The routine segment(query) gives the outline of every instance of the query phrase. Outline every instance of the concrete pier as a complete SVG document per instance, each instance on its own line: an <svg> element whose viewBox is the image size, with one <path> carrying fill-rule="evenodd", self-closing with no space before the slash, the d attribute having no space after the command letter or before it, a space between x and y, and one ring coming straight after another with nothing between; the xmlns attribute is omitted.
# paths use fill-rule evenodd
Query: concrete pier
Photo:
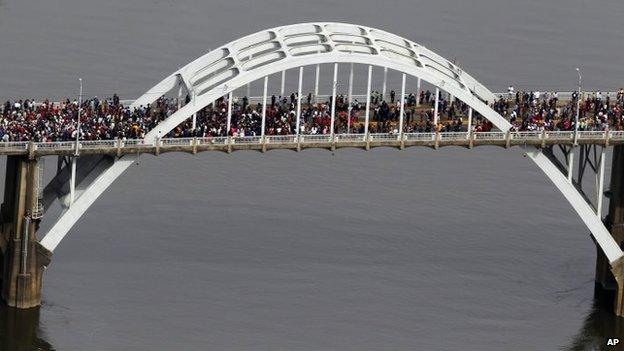
<svg viewBox="0 0 624 351"><path fill-rule="evenodd" d="M39 330L40 308L34 308L23 310L12 308L2 308L0 311L0 330L4 331L6 337L0 337L0 350L29 351L34 349L39 350L55 350L46 340L42 339Z"/></svg>
<svg viewBox="0 0 624 351"><path fill-rule="evenodd" d="M601 249L597 245L596 286L596 297L607 305L613 305L614 312L617 316L624 317L624 262L622 259L610 264ZM624 147L618 144L613 150L609 213L605 220L605 224L610 231L614 239L621 248L624 244Z"/></svg>
<svg viewBox="0 0 624 351"><path fill-rule="evenodd" d="M41 304L42 275L45 267L50 263L51 253L38 243L37 233L42 213L40 205L40 164L38 160L24 156L7 156L4 199L1 210L1 217L2 223L0 239L0 261L2 265L2 280L1 295L4 302L9 306L22 309L35 307Z"/></svg>

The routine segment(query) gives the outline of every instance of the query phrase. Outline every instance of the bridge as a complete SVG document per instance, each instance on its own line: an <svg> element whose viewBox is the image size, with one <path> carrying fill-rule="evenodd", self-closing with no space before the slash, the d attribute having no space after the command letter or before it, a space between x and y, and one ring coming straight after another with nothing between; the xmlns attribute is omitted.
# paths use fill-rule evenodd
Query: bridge
<svg viewBox="0 0 624 351"><path fill-rule="evenodd" d="M339 23L303 23L265 30L234 41L208 53L169 75L131 103L133 109L151 104L165 94L177 94L180 102L183 90L190 97L188 102L158 123L141 139L83 140L52 142L0 142L0 154L7 156L4 203L1 210L2 298L8 305L18 308L37 307L41 302L43 271L51 262L53 252L80 218L106 189L144 153L187 152L258 150L323 148L331 150L347 147L363 148L392 147L399 149L418 146L437 148L447 146L474 147L484 145L524 148L524 152L553 183L587 226L598 252L596 278L597 288L613 291L614 312L624 317L624 254L621 248L624 241L624 191L621 186L624 175L624 132L607 130L591 131L545 131L517 132L490 104L498 97L457 65L419 44L391 33L359 25ZM260 131L256 135L179 138L166 137L177 126L190 120L195 126L197 113L219 100L227 102L227 131L232 127L232 104L237 90L246 88L249 97L249 83L262 82ZM407 132L404 127L407 77L415 79L419 92L424 83L434 88L433 125L439 122L439 100L442 93L469 106L467 130L457 132ZM319 96L319 65L332 65L331 124L327 134L306 134L301 131L301 118L304 68L315 70L315 98ZM354 65L364 66L367 70L363 131L340 133L336 128L336 105L339 67L349 67L348 99L351 104L353 97ZM271 75L281 74L280 96L284 95L284 76L288 70L297 72L296 121L294 132L287 135L273 135L267 132L268 82ZM400 73L401 78L399 101L399 126L396 132L375 133L368 130L373 124L370 116L373 67L383 69L383 97L387 96L387 71ZM58 201L64 209L47 232L38 233L40 224L50 206ZM43 159L57 156L57 173L46 185L43 178ZM611 187L607 192L604 188L606 149L613 146ZM489 121L496 129L485 132L472 131L473 113ZM588 174L595 177L595 189L591 191L583 187L583 179ZM605 193L610 196L608 215L603 218Z"/></svg>
<svg viewBox="0 0 624 351"><path fill-rule="evenodd" d="M620 145L624 144L624 131L580 131L576 133L569 131L549 131L465 132L392 133L377 133L359 134L355 133L310 135L270 135L266 136L167 138L149 141L142 139L121 139L111 140L44 142L14 142L0 143L0 155L20 155L34 158L48 156L65 156L74 157L78 149L78 155L134 155L146 153L156 155L167 152L186 152L194 154L206 151L216 151L231 152L239 150L255 150L264 152L275 149L289 149L298 151L311 148L334 150L347 147L367 149L378 147L393 147L401 149L417 146L436 148L447 146L458 146L470 148L487 145L499 146L507 148L514 146L526 147L531 146L543 148L559 145L575 145L601 146Z"/></svg>

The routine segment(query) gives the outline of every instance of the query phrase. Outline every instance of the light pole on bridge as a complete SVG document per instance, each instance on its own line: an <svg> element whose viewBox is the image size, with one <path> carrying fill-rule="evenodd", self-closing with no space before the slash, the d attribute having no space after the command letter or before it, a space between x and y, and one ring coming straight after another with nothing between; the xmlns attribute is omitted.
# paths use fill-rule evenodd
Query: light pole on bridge
<svg viewBox="0 0 624 351"><path fill-rule="evenodd" d="M77 120L76 139L76 143L75 156L78 156L79 152L79 147L80 129L81 123L80 119L81 115L82 100L83 90L82 78L79 78L79 82L80 86L79 90Z"/></svg>
<svg viewBox="0 0 624 351"><path fill-rule="evenodd" d="M79 154L79 147L80 131L81 123L80 119L81 115L82 101L83 89L82 78L79 78L80 87L79 91L78 104L78 108L76 126L76 143L75 148L74 157L71 157L71 170L70 187L69 208L73 205L75 198L75 192L76 170L76 166L77 158Z"/></svg>
<svg viewBox="0 0 624 351"><path fill-rule="evenodd" d="M574 146L578 146L578 128L580 111L581 91L582 77L581 73L580 68L577 67L576 70L578 74L578 87L577 106L575 119L574 138Z"/></svg>

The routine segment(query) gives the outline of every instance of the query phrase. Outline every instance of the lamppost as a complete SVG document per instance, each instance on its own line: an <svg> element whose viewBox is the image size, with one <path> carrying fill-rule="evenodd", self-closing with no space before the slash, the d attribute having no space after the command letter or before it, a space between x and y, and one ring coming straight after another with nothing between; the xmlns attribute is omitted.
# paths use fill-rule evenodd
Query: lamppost
<svg viewBox="0 0 624 351"><path fill-rule="evenodd" d="M76 123L76 143L74 157L71 158L71 170L70 187L70 191L69 208L73 205L75 198L76 166L77 158L79 154L80 125L80 121L82 101L83 88L82 83L82 78L79 78L80 86L79 92L77 120Z"/></svg>
<svg viewBox="0 0 624 351"><path fill-rule="evenodd" d="M79 78L80 87L79 92L79 97L78 108L77 119L76 140L75 156L78 156L79 152L79 144L80 132L81 120L80 122L81 112L82 101L83 89L82 78Z"/></svg>
<svg viewBox="0 0 624 351"><path fill-rule="evenodd" d="M577 106L575 119L574 140L574 146L578 146L578 134L579 118L580 112L581 90L582 77L581 73L580 68L577 67L576 70L578 74L578 87Z"/></svg>

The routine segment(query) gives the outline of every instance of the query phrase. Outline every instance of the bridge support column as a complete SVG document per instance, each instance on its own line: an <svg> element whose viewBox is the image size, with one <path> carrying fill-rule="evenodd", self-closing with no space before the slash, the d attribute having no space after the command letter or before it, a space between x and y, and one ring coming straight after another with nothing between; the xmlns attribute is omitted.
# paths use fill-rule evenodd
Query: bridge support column
<svg viewBox="0 0 624 351"><path fill-rule="evenodd" d="M595 293L596 297L608 306L613 306L614 313L620 317L624 317L624 261L620 260L610 264L606 257L598 245L597 248L597 257L595 285ZM624 243L624 146L618 145L613 148L612 166L609 213L605 221L606 226L610 228L611 234L616 242L622 247Z"/></svg>
<svg viewBox="0 0 624 351"><path fill-rule="evenodd" d="M7 305L22 309L35 307L41 305L42 276L45 268L50 262L52 253L39 244L36 234L41 216L41 210L39 206L40 183L39 160L17 156L7 156L4 202L2 206L2 227L0 245L2 252L2 298Z"/></svg>
<svg viewBox="0 0 624 351"><path fill-rule="evenodd" d="M611 267L611 271L615 279L617 286L616 285L615 295L613 300L614 312L618 317L624 317L624 261L620 260Z"/></svg>
<svg viewBox="0 0 624 351"><path fill-rule="evenodd" d="M418 78L417 81L417 90L416 103L416 107L420 107L420 101L421 83L421 78Z"/></svg>
<svg viewBox="0 0 624 351"><path fill-rule="evenodd" d="M387 93L387 84L388 68L386 67L384 67L383 76L382 96L382 101L385 101Z"/></svg>
<svg viewBox="0 0 624 351"><path fill-rule="evenodd" d="M320 64L317 64L315 70L315 79L314 98L314 103L316 103L320 100L318 100L319 90L319 82L320 68Z"/></svg>
<svg viewBox="0 0 624 351"><path fill-rule="evenodd" d="M472 125L473 111L472 107L469 107L468 114L468 123L467 130L469 137L472 135Z"/></svg>
<svg viewBox="0 0 624 351"><path fill-rule="evenodd" d="M439 121L439 102L440 92L439 88L436 87L435 93L435 97L434 104L435 104L434 109L434 114L433 118L434 122L434 127L437 129Z"/></svg>
<svg viewBox="0 0 624 351"><path fill-rule="evenodd" d="M366 139L367 143L367 147L366 150L370 149L369 148L369 123L370 119L371 97L371 92L372 84L371 86L372 74L372 66L369 65L368 68L367 89L366 94L366 102L365 121L364 132Z"/></svg>

